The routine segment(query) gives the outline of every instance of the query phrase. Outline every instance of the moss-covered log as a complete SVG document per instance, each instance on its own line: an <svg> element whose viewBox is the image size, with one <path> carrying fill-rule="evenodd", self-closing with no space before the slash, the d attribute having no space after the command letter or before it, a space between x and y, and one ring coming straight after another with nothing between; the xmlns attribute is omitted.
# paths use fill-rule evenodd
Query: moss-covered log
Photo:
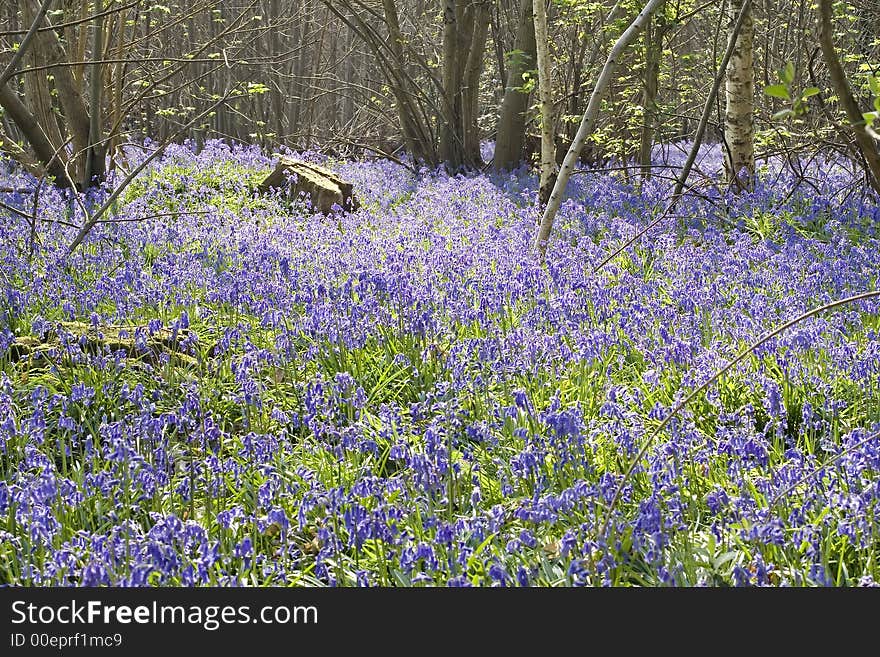
<svg viewBox="0 0 880 657"><path fill-rule="evenodd" d="M7 358L14 363L29 357L36 358L52 350L64 349L65 345L76 344L83 352L93 354L108 354L120 351L125 352L126 358L155 364L159 363L161 354L166 353L172 361L178 364L193 364L197 362L195 358L181 351L182 344L192 341L193 337L187 329L173 330L161 327L151 333L147 326L127 326L113 325L95 326L79 322L58 322L41 337L31 336L19 336L14 339L7 353ZM139 339L139 334L143 334L143 339Z"/></svg>

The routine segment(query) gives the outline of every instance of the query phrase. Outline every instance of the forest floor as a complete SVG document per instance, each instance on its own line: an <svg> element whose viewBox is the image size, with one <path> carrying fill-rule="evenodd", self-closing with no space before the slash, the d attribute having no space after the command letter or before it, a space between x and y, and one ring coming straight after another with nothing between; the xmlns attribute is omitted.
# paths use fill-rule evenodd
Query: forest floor
<svg viewBox="0 0 880 657"><path fill-rule="evenodd" d="M23 585L204 585L573 586L874 585L880 578L880 303L876 297L815 314L760 345L719 377L715 373L770 331L813 308L878 288L880 211L856 178L832 161L812 160L801 180L773 162L765 163L754 193L726 196L701 173L720 169L711 149L698 164L696 191L668 218L597 272L596 266L662 211L675 169L659 168L640 190L618 170L576 174L560 211L545 266L531 252L538 215L535 176L521 170L506 176L414 173L393 163L336 161L312 156L354 183L360 210L326 217L250 189L273 165L268 153L211 142L200 154L175 146L124 193L111 223L101 223L71 256L65 255L83 212L56 189L42 189L33 258L27 221L0 209L0 583ZM30 212L33 198L8 192L0 200ZM669 419L669 414L694 390L709 383Z"/></svg>

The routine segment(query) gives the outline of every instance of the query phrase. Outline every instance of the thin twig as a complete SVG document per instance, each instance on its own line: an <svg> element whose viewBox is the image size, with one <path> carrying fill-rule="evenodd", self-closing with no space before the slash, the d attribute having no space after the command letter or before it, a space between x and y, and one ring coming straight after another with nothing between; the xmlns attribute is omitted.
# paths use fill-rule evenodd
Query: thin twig
<svg viewBox="0 0 880 657"><path fill-rule="evenodd" d="M21 42L12 58L0 76L0 86L5 85L8 80L15 74L17 66L24 56L32 40L36 35L39 26L47 12L53 0L44 0L28 31L24 38Z"/></svg>

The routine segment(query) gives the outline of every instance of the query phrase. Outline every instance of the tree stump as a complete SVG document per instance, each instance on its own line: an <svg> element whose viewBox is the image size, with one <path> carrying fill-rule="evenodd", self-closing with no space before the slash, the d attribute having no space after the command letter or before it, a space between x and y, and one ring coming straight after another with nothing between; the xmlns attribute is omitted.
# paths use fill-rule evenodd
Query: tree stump
<svg viewBox="0 0 880 657"><path fill-rule="evenodd" d="M360 205L353 192L353 185L345 181L332 171L315 164L288 157L281 157L276 167L258 186L260 193L266 193L275 188L285 188L288 196L292 201L307 196L313 210L327 215L331 213L334 205L339 206L345 212L356 210ZM292 176L296 176L294 180L290 180Z"/></svg>

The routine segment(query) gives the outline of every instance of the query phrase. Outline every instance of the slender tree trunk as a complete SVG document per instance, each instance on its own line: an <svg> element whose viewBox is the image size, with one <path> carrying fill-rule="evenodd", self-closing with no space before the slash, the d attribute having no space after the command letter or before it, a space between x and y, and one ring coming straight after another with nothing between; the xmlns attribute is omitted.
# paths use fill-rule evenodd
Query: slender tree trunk
<svg viewBox="0 0 880 657"><path fill-rule="evenodd" d="M305 133L308 139L307 146L309 148L318 146L315 139L315 128L317 85L324 53L325 42L330 12L329 8L325 8L324 16L320 23L320 33L312 61L312 65L305 104L306 104L306 114Z"/></svg>
<svg viewBox="0 0 880 657"><path fill-rule="evenodd" d="M731 30L744 6L746 13L738 36L730 33L730 38L736 38L735 47L727 71L726 93L725 140L726 147L725 168L728 183L733 191L752 189L755 170L754 137L755 133L754 120L754 77L753 54L754 26L750 0L730 0L729 14Z"/></svg>
<svg viewBox="0 0 880 657"><path fill-rule="evenodd" d="M284 83L279 73L281 48L278 24L281 19L281 11L280 0L270 0L270 19L276 27L270 29L270 37L271 59L270 63L271 71L271 83L272 87L271 94L275 139L278 143L283 139L284 129L283 123L284 115L284 97L282 89Z"/></svg>
<svg viewBox="0 0 880 657"><path fill-rule="evenodd" d="M60 148L64 141L53 105L50 87L47 78L47 71L42 70L28 72L24 74L24 101L45 133L45 135L54 148ZM24 60L27 67L36 67L44 63L35 47L31 47L24 56ZM25 24L29 26L33 21L35 17L32 5L28 2L22 2L22 16Z"/></svg>
<svg viewBox="0 0 880 657"><path fill-rule="evenodd" d="M535 241L535 247L543 261L555 217L560 205L569 179L574 169L584 144L594 130L602 99L613 77L619 58L636 37L652 15L662 4L665 0L648 0L648 2L619 38L611 49L593 90L587 107L576 135L565 157L542 217Z"/></svg>
<svg viewBox="0 0 880 657"><path fill-rule="evenodd" d="M151 44L151 13L148 8L144 9L143 5L139 5L139 12L142 17L143 33L142 35L144 51L147 57L152 55ZM148 94L144 99L142 103L143 109L142 115L144 118L143 128L145 137L150 139L154 138L153 131L154 126L153 119L152 94ZM211 17L209 13L207 19L212 26ZM214 80L209 80L210 85Z"/></svg>
<svg viewBox="0 0 880 657"><path fill-rule="evenodd" d="M345 61L345 71L344 76L346 92L343 104L343 123L350 126L354 118L355 113L354 96L354 89L353 84L355 79L356 69L356 63L358 59L358 52L355 45L355 39L352 30L346 28L346 46L349 54Z"/></svg>
<svg viewBox="0 0 880 657"><path fill-rule="evenodd" d="M113 66L112 89L108 110L111 128L107 149L110 155L110 166L111 170L116 166L117 150L120 144L120 134L122 118L123 91L125 87L125 79L127 68L125 61L120 61ZM125 37L126 39L127 14L117 16L116 25L116 40L113 50L114 58L121 60L126 49Z"/></svg>
<svg viewBox="0 0 880 657"><path fill-rule="evenodd" d="M70 187L61 153L56 152L57 147L52 144L45 135L36 118L22 102L16 93L10 89L6 83L0 86L0 104L21 132L35 153L48 174L53 177L56 185L62 188Z"/></svg>
<svg viewBox="0 0 880 657"><path fill-rule="evenodd" d="M507 79L504 54L505 48L500 21L500 12L499 3L494 3L494 12L490 12L490 24L498 77L501 84L496 94L496 101L500 101L503 95L503 89L500 88Z"/></svg>
<svg viewBox="0 0 880 657"><path fill-rule="evenodd" d="M105 177L105 146L103 142L102 113L103 65L101 61L104 55L104 48L103 17L96 17L94 21L94 34L90 85L89 124L88 148L86 154L84 166L85 170L82 183L83 189L87 189L95 179L99 184ZM103 0L95 0L94 11L97 15L103 11Z"/></svg>
<svg viewBox="0 0 880 657"><path fill-rule="evenodd" d="M457 143L458 133L457 127L461 124L461 109L459 95L461 84L459 59L458 36L459 29L457 5L456 0L442 0L443 12L443 28L442 32L443 46L443 98L442 125L440 133L440 156L450 171L458 170L463 164L461 144Z"/></svg>
<svg viewBox="0 0 880 657"><path fill-rule="evenodd" d="M488 34L490 16L488 2L481 0L475 5L473 23L473 32L468 51L467 61L465 66L462 92L463 136L464 142L463 147L466 164L470 167L478 167L483 163L480 151L480 134L478 122L479 116L479 103L480 79L483 69L484 56Z"/></svg>
<svg viewBox="0 0 880 657"><path fill-rule="evenodd" d="M8 118L13 122L35 153L39 161L39 166L32 162L27 154L16 146L10 149L11 154L31 171L41 175L40 167L44 167L46 173L55 178L56 184L60 187L69 187L71 182L66 170L67 161L62 148L63 142L59 135L57 144L53 144L39 120L23 102L15 91L8 86L7 82L15 72L20 61L27 56L33 54L29 49L36 50L39 40L39 29L51 4L51 0L44 0L40 6L26 1L22 4L22 14L29 26L27 34L19 44L16 52L0 74L0 106L5 110L4 121ZM53 113L47 119L49 132L53 128L60 133ZM45 87L47 83L46 75L44 71L41 79L34 80Z"/></svg>
<svg viewBox="0 0 880 657"><path fill-rule="evenodd" d="M552 190L556 167L555 125L552 92L552 64L549 49L548 22L546 0L533 0L535 36L539 83L541 138L539 201L541 205L546 204Z"/></svg>
<svg viewBox="0 0 880 657"><path fill-rule="evenodd" d="M416 161L428 159L429 150L423 142L423 137L419 128L419 120L412 102L412 95L405 72L402 68L405 60L403 50L403 37L401 29L395 0L382 0L385 21L388 31L388 46L391 52L393 61L388 61L390 86L397 105L402 134L407 152Z"/></svg>
<svg viewBox="0 0 880 657"><path fill-rule="evenodd" d="M643 91L643 121L640 134L639 155L639 162L641 170L641 177L643 181L651 177L652 152L657 118L657 100L660 65L664 32L662 25L654 15L648 22L645 29L645 75Z"/></svg>
<svg viewBox="0 0 880 657"><path fill-rule="evenodd" d="M498 122L493 168L498 171L509 170L519 165L522 159L529 94L520 90L524 83L523 74L534 68L536 56L536 43L533 14L533 0L522 0L521 13L515 44L515 55L509 63L508 77Z"/></svg>
<svg viewBox="0 0 880 657"><path fill-rule="evenodd" d="M853 137L864 160L866 175L870 185L876 192L880 194L880 154L874 141L865 129L865 121L858 103L853 94L845 73L840 63L834 43L833 28L833 3L829 0L819 0L818 12L819 24L819 40L823 55L835 93L838 97L853 131Z"/></svg>
<svg viewBox="0 0 880 657"><path fill-rule="evenodd" d="M64 114L65 123L71 133L75 153L85 154L88 148L90 118L79 83L74 77L71 66L59 66L49 69L54 78L59 101ZM34 45L36 53L47 64L63 63L69 61L67 53L54 30L45 30L38 33ZM35 16L39 9L36 0L27 0L30 10Z"/></svg>
<svg viewBox="0 0 880 657"><path fill-rule="evenodd" d="M292 100L288 105L288 115L289 133L294 134L298 131L303 102L303 80L305 69L305 63L306 51L303 49L294 55L294 61L291 66L291 81L290 85ZM297 7L297 16L293 23L293 32L292 39L294 44L302 44L307 37L305 17L301 14L305 13L305 3L299 3Z"/></svg>
<svg viewBox="0 0 880 657"><path fill-rule="evenodd" d="M78 63L69 69L74 80L80 85L84 83L86 63L87 36L84 32L88 29L86 20L89 15L89 0L67 0L64 16L65 21L79 20L83 22L64 28L65 49L71 60ZM74 12L79 11L78 15Z"/></svg>

